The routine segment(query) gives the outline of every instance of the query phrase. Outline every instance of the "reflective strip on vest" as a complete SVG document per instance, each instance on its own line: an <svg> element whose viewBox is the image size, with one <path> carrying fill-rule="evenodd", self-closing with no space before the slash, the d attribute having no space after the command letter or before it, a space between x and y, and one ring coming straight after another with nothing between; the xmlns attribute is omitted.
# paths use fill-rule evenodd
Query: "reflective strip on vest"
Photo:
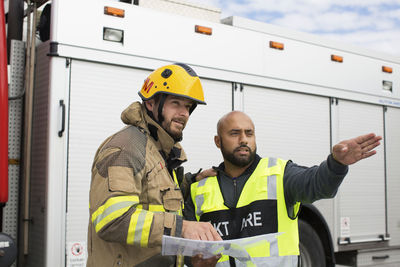
<svg viewBox="0 0 400 267"><path fill-rule="evenodd" d="M237 260L235 260L236 267L248 267L252 266L261 267L289 267L298 266L298 256L294 255L290 256L277 256L252 258L252 261L246 262L241 262ZM219 267L230 267L230 262L228 261L230 260L222 262L218 262L216 266Z"/></svg>
<svg viewBox="0 0 400 267"><path fill-rule="evenodd" d="M138 196L119 196L110 198L92 214L92 222L96 232L100 231L106 224L128 211L131 207L139 202Z"/></svg>
<svg viewBox="0 0 400 267"><path fill-rule="evenodd" d="M199 221L201 215L205 212L210 212L218 210L229 210L223 203L224 203L222 194L219 188L218 182L216 177L210 177L201 180L195 183L192 183L191 188L191 193L193 204L194 202L196 219ZM205 207L209 207L205 210L203 208Z"/></svg>
<svg viewBox="0 0 400 267"><path fill-rule="evenodd" d="M237 204L236 209L251 207L255 201L262 201L276 201L276 217L271 220L277 220L277 231L281 233L275 242L255 246L251 249L247 249L257 265L255 266L297 266L297 259L299 254L298 239L298 230L297 219L292 220L288 217L284 195L283 182L283 175L287 161L281 159L271 158L263 158L247 181L242 191ZM199 222L201 216L207 214L203 220L209 215L206 213L217 212L228 209L224 204L224 200L218 182L217 177L209 177L191 185L191 195L195 208L196 218ZM217 266L229 266L229 257L223 254ZM295 204L295 212L298 213L299 203ZM251 262L241 266L254 266ZM235 262L239 263L237 258Z"/></svg>

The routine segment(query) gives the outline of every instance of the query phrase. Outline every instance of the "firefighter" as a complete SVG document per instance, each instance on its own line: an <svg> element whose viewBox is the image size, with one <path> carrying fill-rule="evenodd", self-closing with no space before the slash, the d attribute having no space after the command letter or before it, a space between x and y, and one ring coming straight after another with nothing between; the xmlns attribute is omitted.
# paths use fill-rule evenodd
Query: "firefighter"
<svg viewBox="0 0 400 267"><path fill-rule="evenodd" d="M217 128L217 134L214 139L216 146L221 150L224 161L216 169L215 175L191 184L191 197L185 206L185 218L200 221L210 221L224 240L247 237L270 233L282 232L273 243L260 243L249 252L256 266L298 266L299 241L297 215L299 211L300 203L311 203L319 199L334 197L348 170L347 166L377 153L373 149L380 144L381 137L374 134L369 134L341 142L333 147L332 153L320 165L309 168L297 165L293 162L277 158L261 158L256 152L255 128L251 119L244 113L237 111L233 111L220 119ZM223 254L216 266L234 266L240 262ZM201 258L195 256L197 266L202 266Z"/></svg>
<svg viewBox="0 0 400 267"><path fill-rule="evenodd" d="M198 104L205 104L202 86L195 72L186 64L176 63L157 69L148 76L139 92L142 102L134 102L122 112L121 119L127 126L104 141L97 151L92 167L92 175L89 199L90 207L90 214L88 230L88 257L87 266L93 267L130 266L172 266L181 264L175 257L160 255L163 235L206 240L222 240L210 223L187 221L182 219L183 198L179 185L176 169L187 159L179 143L182 139L182 132L191 114Z"/></svg>

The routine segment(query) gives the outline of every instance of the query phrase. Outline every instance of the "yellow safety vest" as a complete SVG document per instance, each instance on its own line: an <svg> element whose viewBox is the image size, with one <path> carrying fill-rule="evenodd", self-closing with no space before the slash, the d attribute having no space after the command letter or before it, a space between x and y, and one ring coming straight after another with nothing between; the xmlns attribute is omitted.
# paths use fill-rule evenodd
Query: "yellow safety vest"
<svg viewBox="0 0 400 267"><path fill-rule="evenodd" d="M283 178L285 168L287 161L281 159L271 158L263 158L247 181L241 193L238 201L236 207L230 209L224 205L224 200L219 185L217 177L211 177L202 180L191 185L191 197L195 207L195 213L197 221L210 221L223 239L230 239L241 238L277 232L281 233L275 241L261 243L247 250L254 262L246 262L247 266L279 266L297 266L299 251L299 246L298 223L297 219L292 219L288 216L284 197ZM216 266L230 266L229 256L223 255ZM297 203L294 208L296 216L301 203ZM236 258L237 266L239 263Z"/></svg>

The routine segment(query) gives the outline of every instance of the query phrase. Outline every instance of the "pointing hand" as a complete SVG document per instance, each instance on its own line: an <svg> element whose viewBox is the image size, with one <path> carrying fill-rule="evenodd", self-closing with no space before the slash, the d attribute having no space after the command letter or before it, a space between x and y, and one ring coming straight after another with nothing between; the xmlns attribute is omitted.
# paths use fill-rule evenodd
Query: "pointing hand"
<svg viewBox="0 0 400 267"><path fill-rule="evenodd" d="M352 139L342 141L334 146L332 152L334 159L344 165L350 165L376 154L376 151L373 149L380 145L381 136L377 136L373 133L365 134Z"/></svg>

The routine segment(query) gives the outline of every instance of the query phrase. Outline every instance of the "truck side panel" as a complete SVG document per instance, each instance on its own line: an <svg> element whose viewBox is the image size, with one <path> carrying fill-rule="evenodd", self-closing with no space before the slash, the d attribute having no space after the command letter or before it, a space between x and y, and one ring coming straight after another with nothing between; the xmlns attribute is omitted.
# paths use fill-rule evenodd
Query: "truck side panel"
<svg viewBox="0 0 400 267"><path fill-rule="evenodd" d="M89 192L91 177L91 168L95 153L100 144L110 135L120 130L124 125L120 118L121 112L131 103L140 99L137 93L149 71L76 60L71 61L71 78L69 111L70 117L68 130L69 134L68 145L68 197L66 229L66 243L86 242L87 234L87 227L89 216ZM67 255L71 256L70 251L67 246Z"/></svg>
<svg viewBox="0 0 400 267"><path fill-rule="evenodd" d="M340 229L337 234L343 244L343 238L350 238L352 242L368 242L381 240L380 235L386 236L385 197L384 145L377 148L377 154L373 157L361 161L354 165L350 166L349 172L342 184L339 190L337 198L339 211L338 217L336 222ZM334 143L371 132L383 136L383 106L375 105L343 100L339 100L335 112L336 119L333 122L333 129L335 133L333 137ZM365 221L368 217L368 223Z"/></svg>
<svg viewBox="0 0 400 267"><path fill-rule="evenodd" d="M385 114L386 138L386 153L387 185L387 202L388 224L388 231L390 235L390 239L389 244L392 246L400 246L400 174L400 109L388 107Z"/></svg>
<svg viewBox="0 0 400 267"><path fill-rule="evenodd" d="M263 156L269 156L280 157L286 159L290 159L301 165L314 165L325 159L329 153L330 141L329 98L270 89L246 85L244 88L244 111L249 114L254 121L256 128L256 133L258 149L258 153Z"/></svg>

